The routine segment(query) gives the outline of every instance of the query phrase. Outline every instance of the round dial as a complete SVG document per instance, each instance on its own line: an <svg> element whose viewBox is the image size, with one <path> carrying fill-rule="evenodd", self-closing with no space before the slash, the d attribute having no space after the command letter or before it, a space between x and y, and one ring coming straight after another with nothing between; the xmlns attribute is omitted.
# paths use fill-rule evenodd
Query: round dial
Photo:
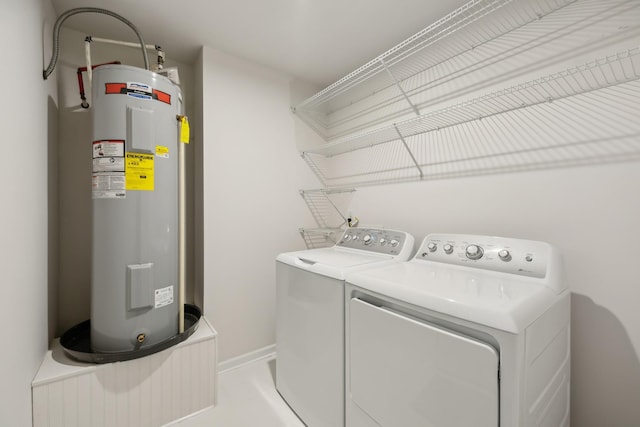
<svg viewBox="0 0 640 427"><path fill-rule="evenodd" d="M435 243L431 242L427 245L428 250L431 252L435 252L437 249L437 245Z"/></svg>
<svg viewBox="0 0 640 427"><path fill-rule="evenodd" d="M350 236L352 235L347 234L344 239L346 241L350 241L352 237Z"/></svg>
<svg viewBox="0 0 640 427"><path fill-rule="evenodd" d="M372 236L368 234L363 237L363 242L364 240L365 245L370 245L372 242Z"/></svg>
<svg viewBox="0 0 640 427"><path fill-rule="evenodd" d="M381 246L384 246L387 242L388 241L384 238L380 238L379 242Z"/></svg>
<svg viewBox="0 0 640 427"><path fill-rule="evenodd" d="M476 260L480 259L483 255L483 250L480 246L472 244L467 246L465 254L466 254L466 257L472 260Z"/></svg>
<svg viewBox="0 0 640 427"><path fill-rule="evenodd" d="M498 254L499 258L504 261L508 261L511 260L511 255L509 251L505 249L503 249L498 252Z"/></svg>
<svg viewBox="0 0 640 427"><path fill-rule="evenodd" d="M451 254L453 251L453 246L450 244L445 244L443 247L444 250L446 254Z"/></svg>
<svg viewBox="0 0 640 427"><path fill-rule="evenodd" d="M398 240L392 239L390 242L391 246L394 247L398 246L399 242Z"/></svg>

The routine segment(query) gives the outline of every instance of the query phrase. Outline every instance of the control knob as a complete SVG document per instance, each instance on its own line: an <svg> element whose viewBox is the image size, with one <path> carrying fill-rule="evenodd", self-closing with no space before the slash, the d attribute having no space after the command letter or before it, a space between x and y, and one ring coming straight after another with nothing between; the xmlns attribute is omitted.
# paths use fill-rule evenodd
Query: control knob
<svg viewBox="0 0 640 427"><path fill-rule="evenodd" d="M466 248L465 254L467 258L472 260L476 260L480 259L483 255L483 250L480 246L472 244L473 245L468 245Z"/></svg>
<svg viewBox="0 0 640 427"><path fill-rule="evenodd" d="M393 248L394 247L398 246L399 242L398 240L394 239L393 238L390 242L390 244Z"/></svg>
<svg viewBox="0 0 640 427"><path fill-rule="evenodd" d="M453 251L453 246L450 244L445 244L443 247L444 250L446 254L451 254Z"/></svg>
<svg viewBox="0 0 640 427"><path fill-rule="evenodd" d="M505 249L503 249L498 252L498 255L501 260L506 262L511 260L511 255L509 251Z"/></svg>
<svg viewBox="0 0 640 427"><path fill-rule="evenodd" d="M436 243L432 242L431 242L429 243L428 243L427 247L430 252L435 252L437 250L437 246Z"/></svg>
<svg viewBox="0 0 640 427"><path fill-rule="evenodd" d="M365 245L369 245L373 242L372 240L372 236L368 234L364 236L363 239Z"/></svg>
<svg viewBox="0 0 640 427"><path fill-rule="evenodd" d="M379 242L381 246L384 246L387 242L385 238L380 238Z"/></svg>

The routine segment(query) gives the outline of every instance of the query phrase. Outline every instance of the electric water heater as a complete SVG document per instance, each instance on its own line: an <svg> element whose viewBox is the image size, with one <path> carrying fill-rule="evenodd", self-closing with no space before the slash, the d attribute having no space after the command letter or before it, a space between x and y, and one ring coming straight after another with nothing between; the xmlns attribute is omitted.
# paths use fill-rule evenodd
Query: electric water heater
<svg viewBox="0 0 640 427"><path fill-rule="evenodd" d="M159 343L177 334L179 322L178 291L179 270L178 245L178 147L180 123L177 118L182 112L181 90L168 79L151 71L123 65L103 65L93 71L92 96L92 160L92 222L91 341L92 350L100 352L117 352L137 350Z"/></svg>

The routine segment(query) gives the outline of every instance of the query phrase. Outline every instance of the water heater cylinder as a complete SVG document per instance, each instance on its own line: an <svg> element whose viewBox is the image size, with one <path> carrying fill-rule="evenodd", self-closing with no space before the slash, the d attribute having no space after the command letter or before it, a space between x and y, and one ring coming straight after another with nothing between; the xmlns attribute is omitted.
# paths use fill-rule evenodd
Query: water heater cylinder
<svg viewBox="0 0 640 427"><path fill-rule="evenodd" d="M91 345L94 351L105 352L133 351L159 343L178 333L178 152L179 122L176 117L183 112L180 89L165 77L144 69L121 65L105 65L95 69L93 76L92 99L92 162L92 213Z"/></svg>

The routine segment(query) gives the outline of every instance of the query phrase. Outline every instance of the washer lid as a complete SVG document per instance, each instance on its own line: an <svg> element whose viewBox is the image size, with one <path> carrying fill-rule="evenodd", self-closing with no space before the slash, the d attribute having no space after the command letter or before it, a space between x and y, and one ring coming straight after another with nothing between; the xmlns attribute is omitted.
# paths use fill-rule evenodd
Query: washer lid
<svg viewBox="0 0 640 427"><path fill-rule="evenodd" d="M315 249L279 254L276 260L289 265L337 279L344 280L345 274L372 266L376 263L386 262L390 262L394 260L394 256L337 247L332 247Z"/></svg>
<svg viewBox="0 0 640 427"><path fill-rule="evenodd" d="M354 273L347 276L346 281L361 288L375 292L416 306L513 333L520 333L554 302L563 296L557 294L534 278L522 277L506 273L462 268L438 263L430 263L418 261L410 261Z"/></svg>

